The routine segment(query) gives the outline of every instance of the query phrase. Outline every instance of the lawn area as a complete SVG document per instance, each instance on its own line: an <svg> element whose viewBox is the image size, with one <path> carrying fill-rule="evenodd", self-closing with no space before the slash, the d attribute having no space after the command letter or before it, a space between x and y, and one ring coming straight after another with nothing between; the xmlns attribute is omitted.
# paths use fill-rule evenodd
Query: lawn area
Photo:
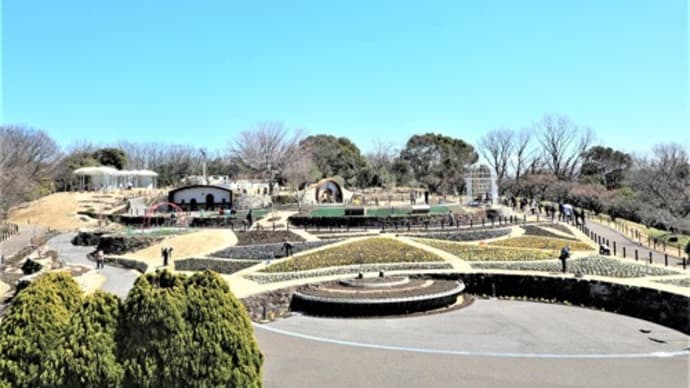
<svg viewBox="0 0 690 388"><path fill-rule="evenodd" d="M322 207L324 208L318 208L311 211L310 217L340 217L344 216L345 209L341 207Z"/></svg>
<svg viewBox="0 0 690 388"><path fill-rule="evenodd" d="M447 252L454 255L463 260L470 261L522 261L545 260L557 258L557 251L547 252L543 250L529 249L517 249L493 247L487 247L444 241L425 239L414 239L418 242Z"/></svg>
<svg viewBox="0 0 690 388"><path fill-rule="evenodd" d="M567 273L580 273L586 275L606 276L620 278L629 278L649 276L676 275L677 272L654 266L639 264L632 262L626 262L617 259L598 256L593 256L584 258L567 260ZM554 272L561 272L561 263L557 260L551 260L540 262L478 263L473 263L472 267L476 269L499 269L525 271Z"/></svg>
<svg viewBox="0 0 690 388"><path fill-rule="evenodd" d="M328 267L363 264L392 263L433 262L443 261L440 257L415 247L406 244L391 238L383 237L374 237L367 239L351 242L338 246L311 253L269 266L261 271L270 273L278 272L302 271Z"/></svg>
<svg viewBox="0 0 690 388"><path fill-rule="evenodd" d="M582 251L595 250L589 245L580 241L574 241L565 239L533 236L524 236L491 242L490 245L507 247L524 248L559 250L566 246L570 247L571 251Z"/></svg>

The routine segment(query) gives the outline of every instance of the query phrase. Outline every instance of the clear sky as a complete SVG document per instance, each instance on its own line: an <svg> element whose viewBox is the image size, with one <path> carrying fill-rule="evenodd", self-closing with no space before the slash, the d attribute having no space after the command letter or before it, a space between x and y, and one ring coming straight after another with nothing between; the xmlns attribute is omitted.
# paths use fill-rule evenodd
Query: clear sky
<svg viewBox="0 0 690 388"><path fill-rule="evenodd" d="M655 142L674 140L688 144L688 2L679 0L570 0L330 1L180 1L6 0L2 2L2 124L25 124L45 130L63 146L84 138L100 143L119 141L163 141L222 149L236 133L261 121L282 121L289 127L305 127L310 134L325 133L349 137L364 150L370 149L374 138L401 145L414 133L434 131L474 142L485 132L498 127L523 128L547 112L566 114L579 124L592 126L601 142L627 151L647 149Z"/></svg>

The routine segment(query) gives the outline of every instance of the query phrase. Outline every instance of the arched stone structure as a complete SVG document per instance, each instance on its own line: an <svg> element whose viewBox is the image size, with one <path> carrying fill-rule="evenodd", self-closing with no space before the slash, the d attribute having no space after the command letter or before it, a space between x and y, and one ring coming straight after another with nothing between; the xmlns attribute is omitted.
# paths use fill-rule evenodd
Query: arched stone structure
<svg viewBox="0 0 690 388"><path fill-rule="evenodd" d="M333 179L327 178L323 179L316 184L315 197L315 203L343 203L343 191L341 185Z"/></svg>

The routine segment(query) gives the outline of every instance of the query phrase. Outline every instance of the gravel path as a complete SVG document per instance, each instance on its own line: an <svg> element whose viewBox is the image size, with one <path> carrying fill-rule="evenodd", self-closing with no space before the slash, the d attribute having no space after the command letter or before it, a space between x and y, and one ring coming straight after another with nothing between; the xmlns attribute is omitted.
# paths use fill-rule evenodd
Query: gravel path
<svg viewBox="0 0 690 388"><path fill-rule="evenodd" d="M86 258L86 255L94 250L94 247L75 246L70 243L72 239L77 233L65 233L52 238L47 243L47 247L58 252L59 258L67 264L74 265L79 265L94 268L96 263ZM113 293L124 299L136 280L140 274L136 271L113 266L106 264L105 268L98 270L106 279L102 287L103 290Z"/></svg>

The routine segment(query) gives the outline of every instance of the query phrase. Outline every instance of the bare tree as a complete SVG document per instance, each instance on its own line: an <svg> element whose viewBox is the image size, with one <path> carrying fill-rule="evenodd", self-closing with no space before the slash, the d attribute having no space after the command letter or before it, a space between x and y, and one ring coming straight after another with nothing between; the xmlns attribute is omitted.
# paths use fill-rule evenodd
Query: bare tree
<svg viewBox="0 0 690 388"><path fill-rule="evenodd" d="M392 169L393 164L400 151L392 143L384 141L380 139L375 139L373 142L373 150L365 155L367 163L372 175L369 184L376 186L387 186L395 184Z"/></svg>
<svg viewBox="0 0 690 388"><path fill-rule="evenodd" d="M289 165L300 158L302 150L299 144L303 137L303 131L299 129L290 134L283 124L278 122L264 122L258 124L254 129L242 131L236 139L230 144L230 156L238 159L248 168L269 181L272 195L273 183L277 176L281 175Z"/></svg>
<svg viewBox="0 0 690 388"><path fill-rule="evenodd" d="M530 160L535 163L535 158L532 157L532 153L529 148L530 140L531 142L532 132L529 128L525 128L512 137L514 142L513 147L514 156L512 159L512 164L515 174L515 180L519 181L521 177L525 173L529 166Z"/></svg>
<svg viewBox="0 0 690 388"><path fill-rule="evenodd" d="M52 190L51 176L54 164L61 156L57 145L54 140L41 130L20 126L0 126L0 218L4 218L10 207L22 201L31 200L48 193Z"/></svg>
<svg viewBox="0 0 690 388"><path fill-rule="evenodd" d="M642 216L648 225L653 225L657 223L672 227L685 228L690 226L688 219L690 215L690 163L687 153L680 144L670 143L653 146L651 157L635 157L635 169L632 173L633 187L639 193L638 199L642 208Z"/></svg>
<svg viewBox="0 0 690 388"><path fill-rule="evenodd" d="M593 139L593 133L589 128L581 129L568 118L564 116L547 115L543 117L541 121L535 124L539 131L539 143L541 144L544 155L544 161L549 171L560 178L571 178L576 174L579 167L582 156L590 145Z"/></svg>
<svg viewBox="0 0 690 388"><path fill-rule="evenodd" d="M313 162L310 150L303 150L303 152L298 153L293 161L288 165L283 173L283 177L287 183L290 190L294 191L298 204L299 213L301 213L308 184L313 181L319 178L320 174L319 170Z"/></svg>
<svg viewBox="0 0 690 388"><path fill-rule="evenodd" d="M493 130L485 134L480 140L478 146L478 150L494 170L499 181L501 181L506 177L509 163L515 144L513 139L515 135L513 131L509 129L502 128L502 129Z"/></svg>

